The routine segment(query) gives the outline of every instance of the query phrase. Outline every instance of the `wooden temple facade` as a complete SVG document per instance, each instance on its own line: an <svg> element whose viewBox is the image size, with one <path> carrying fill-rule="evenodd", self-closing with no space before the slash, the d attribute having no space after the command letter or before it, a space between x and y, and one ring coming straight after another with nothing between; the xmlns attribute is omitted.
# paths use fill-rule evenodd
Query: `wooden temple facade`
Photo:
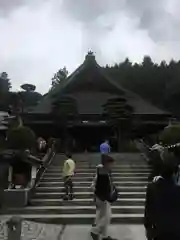
<svg viewBox="0 0 180 240"><path fill-rule="evenodd" d="M94 53L90 52L86 56L84 62L63 82L48 92L34 109L23 114L23 118L26 125L30 126L37 134L46 138L51 136L61 138L63 138L63 134L66 127L66 132L76 143L82 146L82 150L92 148L89 150L96 150L102 140L106 138L116 142L117 140L114 131L103 114L103 106L107 101L108 99L120 97L125 98L127 102L133 109L133 123L131 127L131 132L130 137L132 138L152 133L167 126L170 117L169 113L165 112L149 103L136 94L122 87L104 74L103 69L97 64ZM64 117L62 108L62 99L71 99L76 106L76 114L68 114L68 117ZM66 108L71 108L73 107L65 104ZM58 105L58 101L61 102L61 105ZM66 119L66 126L63 124Z"/></svg>

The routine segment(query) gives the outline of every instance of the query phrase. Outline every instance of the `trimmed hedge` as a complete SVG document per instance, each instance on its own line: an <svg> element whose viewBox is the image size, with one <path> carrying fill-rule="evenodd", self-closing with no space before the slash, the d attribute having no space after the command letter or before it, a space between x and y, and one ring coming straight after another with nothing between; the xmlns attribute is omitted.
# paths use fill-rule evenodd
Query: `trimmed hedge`
<svg viewBox="0 0 180 240"><path fill-rule="evenodd" d="M162 133L161 133L159 138L160 140L161 141L162 141L164 145L170 145L175 144L180 142L180 125L174 125L166 127Z"/></svg>
<svg viewBox="0 0 180 240"><path fill-rule="evenodd" d="M36 144L36 137L34 133L29 127L21 126L17 128L14 128L10 129L7 136L7 140L8 148L13 149L20 150L31 149L35 148Z"/></svg>
<svg viewBox="0 0 180 240"><path fill-rule="evenodd" d="M135 142L130 140L131 141L126 142L123 146L122 151L125 152L135 153L139 152L139 151L137 147Z"/></svg>

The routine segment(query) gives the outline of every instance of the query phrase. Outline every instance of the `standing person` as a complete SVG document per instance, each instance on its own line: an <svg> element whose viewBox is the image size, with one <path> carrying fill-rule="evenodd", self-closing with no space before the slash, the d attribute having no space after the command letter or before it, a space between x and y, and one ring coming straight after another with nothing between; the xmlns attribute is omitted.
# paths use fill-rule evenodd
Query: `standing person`
<svg viewBox="0 0 180 240"><path fill-rule="evenodd" d="M63 170L63 176L65 192L64 200L73 200L74 197L73 192L73 183L72 179L75 173L75 163L73 159L72 160L72 156L71 154L67 154L67 159L64 163Z"/></svg>
<svg viewBox="0 0 180 240"><path fill-rule="evenodd" d="M110 147L109 142L110 141L106 140L102 143L101 144L100 146L101 160L102 163L102 159L104 158L104 156L109 154L110 152ZM99 164L99 163L100 162L96 163Z"/></svg>
<svg viewBox="0 0 180 240"><path fill-rule="evenodd" d="M102 160L102 166L98 165L100 166L97 168L97 173L95 186L94 195L95 193L96 211L96 216L95 223L93 226L91 230L91 236L93 240L99 240L100 236L102 236L102 240L111 240L112 238L108 236L108 227L110 223L111 217L111 203L117 200L117 192L114 186L113 185L111 177L111 170L113 166L114 160L114 159L108 156L105 156Z"/></svg>
<svg viewBox="0 0 180 240"><path fill-rule="evenodd" d="M164 167L161 175L154 178L153 182L149 184L147 188L145 208L144 224L146 231L147 239L150 240L170 240L168 239L179 240L180 238L180 232L179 230L180 226L180 188L175 181L177 175L178 169L177 165L173 166L169 164Z"/></svg>
<svg viewBox="0 0 180 240"><path fill-rule="evenodd" d="M109 142L110 141L106 140L102 143L101 142L100 149L101 154L105 154L106 155L110 153L110 147Z"/></svg>

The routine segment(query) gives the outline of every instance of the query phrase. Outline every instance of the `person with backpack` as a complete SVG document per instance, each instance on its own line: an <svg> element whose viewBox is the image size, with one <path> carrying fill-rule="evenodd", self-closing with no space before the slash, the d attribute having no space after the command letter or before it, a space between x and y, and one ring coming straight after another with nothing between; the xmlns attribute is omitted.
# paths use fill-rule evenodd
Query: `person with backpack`
<svg viewBox="0 0 180 240"><path fill-rule="evenodd" d="M144 220L144 224L146 231L146 235L148 240L170 240L168 239L179 240L180 238L180 186L178 186L178 178L177 180L178 172L178 166L172 159L168 162L164 162L164 164L161 175L154 178L152 182L148 184L146 195L145 209Z"/></svg>
<svg viewBox="0 0 180 240"><path fill-rule="evenodd" d="M97 166L97 171L96 176L94 180L94 189L96 208L96 216L95 223L92 228L91 231L91 236L93 240L99 240L100 236L102 236L102 240L111 240L112 238L108 236L108 227L110 223L111 217L111 203L115 202L116 201L118 197L118 193L112 181L111 172L113 166L114 160L113 158L107 155L102 159L102 165Z"/></svg>

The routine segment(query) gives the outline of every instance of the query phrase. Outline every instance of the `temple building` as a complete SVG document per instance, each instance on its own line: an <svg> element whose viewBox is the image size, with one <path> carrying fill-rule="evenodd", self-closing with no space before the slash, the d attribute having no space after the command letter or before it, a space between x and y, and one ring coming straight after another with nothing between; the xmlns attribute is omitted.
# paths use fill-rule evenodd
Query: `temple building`
<svg viewBox="0 0 180 240"><path fill-rule="evenodd" d="M170 114L154 106L136 94L124 88L118 84L112 79L105 74L103 70L98 64L93 53L89 52L86 56L84 61L69 77L53 88L48 92L34 109L25 113L23 117L25 123L29 126L39 135L46 137L52 136L62 138L63 134L70 136L77 144L82 147L82 150L92 148L89 150L95 151L102 140L106 138L111 140L116 146L118 136L115 134L114 129L103 112L103 107L109 99L124 99L128 105L133 109L132 114L133 115L132 124L129 128L130 132L130 138L141 136L152 133L164 128L169 123Z"/></svg>

